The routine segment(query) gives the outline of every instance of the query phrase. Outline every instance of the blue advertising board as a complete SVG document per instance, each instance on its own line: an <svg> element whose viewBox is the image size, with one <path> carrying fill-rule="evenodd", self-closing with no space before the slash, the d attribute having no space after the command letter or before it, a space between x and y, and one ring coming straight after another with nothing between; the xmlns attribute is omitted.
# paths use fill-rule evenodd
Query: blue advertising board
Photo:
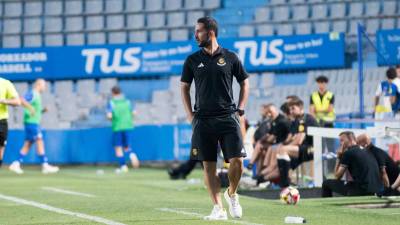
<svg viewBox="0 0 400 225"><path fill-rule="evenodd" d="M396 29L398 30L381 30L377 32L377 37L376 39L378 51L379 53L377 57L377 61L378 65L383 66L397 65L400 64L400 29Z"/></svg>
<svg viewBox="0 0 400 225"><path fill-rule="evenodd" d="M198 49L194 41L184 42L153 43L141 44L86 46L73 46L36 48L2 49L0 53L0 76L13 80L27 80L41 77L47 79L71 79L113 77L125 77L180 74L185 58L190 54ZM222 46L236 52L247 70L251 72L258 71L288 69L302 69L344 67L344 34L330 33L322 34L291 36L282 36L247 38L230 38L218 40Z"/></svg>

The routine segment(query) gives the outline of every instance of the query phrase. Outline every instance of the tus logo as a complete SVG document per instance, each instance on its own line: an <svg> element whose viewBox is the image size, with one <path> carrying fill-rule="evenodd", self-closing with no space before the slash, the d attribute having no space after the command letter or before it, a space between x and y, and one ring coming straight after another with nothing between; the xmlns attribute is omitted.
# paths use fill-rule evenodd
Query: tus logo
<svg viewBox="0 0 400 225"><path fill-rule="evenodd" d="M250 64L254 66L262 66L277 65L281 63L283 59L283 54L279 47L283 46L283 39L276 39L269 42L265 41L262 41L259 43L255 41L239 41L234 43L234 47L238 49L238 53L239 57L244 63L247 59L246 58L248 55Z"/></svg>
<svg viewBox="0 0 400 225"><path fill-rule="evenodd" d="M99 59L99 68L101 72L107 74L115 72L116 73L133 73L137 71L140 67L141 63L139 57L135 56L141 52L141 47L132 47L124 50L118 48L113 51L111 56L110 50L104 48L86 49L82 50L82 54L86 59L85 70L87 74L92 74L95 68L96 59Z"/></svg>

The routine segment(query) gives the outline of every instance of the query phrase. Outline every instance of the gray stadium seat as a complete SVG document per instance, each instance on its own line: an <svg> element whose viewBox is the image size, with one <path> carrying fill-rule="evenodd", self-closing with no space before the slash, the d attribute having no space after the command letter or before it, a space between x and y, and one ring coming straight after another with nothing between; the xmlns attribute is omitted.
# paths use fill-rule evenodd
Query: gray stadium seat
<svg viewBox="0 0 400 225"><path fill-rule="evenodd" d="M348 33L351 35L355 35L357 34L357 30L358 22L361 22L357 20L351 20L349 23L349 28Z"/></svg>
<svg viewBox="0 0 400 225"><path fill-rule="evenodd" d="M108 15L106 18L106 28L109 29L121 29L125 27L124 22L124 16L122 15Z"/></svg>
<svg viewBox="0 0 400 225"><path fill-rule="evenodd" d="M58 32L62 31L63 26L62 19L61 17L45 17L44 22L44 31L47 32Z"/></svg>
<svg viewBox="0 0 400 225"><path fill-rule="evenodd" d="M123 11L123 0L108 0L106 1L105 2L105 12L110 13L118 13Z"/></svg>
<svg viewBox="0 0 400 225"><path fill-rule="evenodd" d="M314 32L317 33L326 33L330 31L330 26L328 25L330 25L328 21L319 21L314 23ZM331 30L335 31L334 29Z"/></svg>
<svg viewBox="0 0 400 225"><path fill-rule="evenodd" d="M83 33L74 33L70 34L67 34L66 37L66 45L71 46L75 46L84 45L85 43L85 37Z"/></svg>
<svg viewBox="0 0 400 225"><path fill-rule="evenodd" d="M13 2L11 1L9 2L4 2L4 15L7 16L21 16L23 11L22 4L22 2L16 2L18 1Z"/></svg>
<svg viewBox="0 0 400 225"><path fill-rule="evenodd" d="M275 31L274 33L274 26L269 24L262 24L257 27L257 35L260 36L269 36L274 35Z"/></svg>
<svg viewBox="0 0 400 225"><path fill-rule="evenodd" d="M300 23L296 23L295 30L296 28L296 34L311 34L312 32L312 28L311 23L307 22L302 22Z"/></svg>
<svg viewBox="0 0 400 225"><path fill-rule="evenodd" d="M396 3L398 1L394 1L386 0L384 1L383 2L383 6L382 15L395 15L396 13L396 8L397 10Z"/></svg>
<svg viewBox="0 0 400 225"><path fill-rule="evenodd" d="M150 31L150 42L164 42L168 41L168 30L154 30Z"/></svg>
<svg viewBox="0 0 400 225"><path fill-rule="evenodd" d="M288 23L286 24L281 24L277 26L277 34L280 35L292 35L293 33L293 25Z"/></svg>
<svg viewBox="0 0 400 225"><path fill-rule="evenodd" d="M100 94L104 94L106 95L110 93L112 86L113 88L116 84L117 86L117 79L113 78L109 78L105 79L100 79L99 82L98 90Z"/></svg>
<svg viewBox="0 0 400 225"><path fill-rule="evenodd" d="M113 44L123 44L127 42L127 33L122 31L120 32L112 32L108 33L108 43Z"/></svg>
<svg viewBox="0 0 400 225"><path fill-rule="evenodd" d="M165 4L164 9L168 11L171 10L178 10L182 8L182 0L165 0L164 3Z"/></svg>
<svg viewBox="0 0 400 225"><path fill-rule="evenodd" d="M316 5L312 5L312 18L315 19L323 19L327 17L327 5L325 4L314 4Z"/></svg>
<svg viewBox="0 0 400 225"><path fill-rule="evenodd" d="M44 11L46 15L61 15L63 12L63 2L61 1L44 1Z"/></svg>
<svg viewBox="0 0 400 225"><path fill-rule="evenodd" d="M203 11L189 11L188 13L187 11L186 20L186 25L191 26L195 26L197 22L197 19L201 17L205 16L205 12Z"/></svg>
<svg viewBox="0 0 400 225"><path fill-rule="evenodd" d="M43 12L42 6L43 6L41 1L26 1L24 7L24 15L29 16L37 16L42 14Z"/></svg>
<svg viewBox="0 0 400 225"><path fill-rule="evenodd" d="M106 42L106 37L104 32L96 32L94 33L88 33L87 36L87 44L96 44L94 45L101 44L105 44Z"/></svg>
<svg viewBox="0 0 400 225"><path fill-rule="evenodd" d="M144 28L145 24L145 15L143 14L132 14L127 16L127 28L136 29L140 28Z"/></svg>
<svg viewBox="0 0 400 225"><path fill-rule="evenodd" d="M66 17L65 20L65 31L82 31L84 29L84 25L83 18L82 16L72 16L70 17Z"/></svg>
<svg viewBox="0 0 400 225"><path fill-rule="evenodd" d="M201 1L195 0L184 0L184 8L187 9L199 9L203 6L202 5Z"/></svg>
<svg viewBox="0 0 400 225"><path fill-rule="evenodd" d="M81 80L77 81L76 86L77 94L81 94L80 95L88 93L93 93L95 92L95 88L96 82L94 79L83 79L85 80Z"/></svg>
<svg viewBox="0 0 400 225"><path fill-rule="evenodd" d="M239 27L239 37L254 37L255 35L255 27L252 25L243 25Z"/></svg>
<svg viewBox="0 0 400 225"><path fill-rule="evenodd" d="M69 1L65 1L65 12L63 12L67 15L78 15L82 13L83 11L83 4L81 0L67 0Z"/></svg>
<svg viewBox="0 0 400 225"><path fill-rule="evenodd" d="M44 40L44 41L45 46L62 46L64 43L63 39L63 35L61 34L46 34Z"/></svg>
<svg viewBox="0 0 400 225"><path fill-rule="evenodd" d="M42 36L37 34L32 34L34 35L24 35L23 39L24 47L41 47L42 45Z"/></svg>
<svg viewBox="0 0 400 225"><path fill-rule="evenodd" d="M290 15L289 11L289 7L285 6L278 6L273 8L273 20L276 21L286 21L288 20Z"/></svg>
<svg viewBox="0 0 400 225"><path fill-rule="evenodd" d="M255 22L264 22L269 21L271 17L271 13L270 8L264 7L260 7L255 10L255 19L254 17Z"/></svg>
<svg viewBox="0 0 400 225"><path fill-rule="evenodd" d="M361 2L351 2L349 6L349 15L347 16L352 17L358 17L362 15L363 13L363 3Z"/></svg>
<svg viewBox="0 0 400 225"><path fill-rule="evenodd" d="M165 24L165 14L163 13L149 13L151 14L147 14L147 17L146 24L148 28L160 28L164 26Z"/></svg>
<svg viewBox="0 0 400 225"><path fill-rule="evenodd" d="M85 3L85 12L87 13L91 13L95 14L100 13L103 11L103 1L101 0L86 0Z"/></svg>
<svg viewBox="0 0 400 225"><path fill-rule="evenodd" d="M129 42L132 43L144 43L148 42L147 31L143 30L139 31L134 31L129 33Z"/></svg>
<svg viewBox="0 0 400 225"><path fill-rule="evenodd" d="M6 19L4 20L3 21L3 33L8 34L16 33L20 33L21 31L21 20L19 19Z"/></svg>
<svg viewBox="0 0 400 225"><path fill-rule="evenodd" d="M18 35L9 35L7 36L3 36L2 43L2 47L5 48L17 48L21 47L21 37Z"/></svg>
<svg viewBox="0 0 400 225"><path fill-rule="evenodd" d="M54 92L57 97L62 96L66 94L72 94L73 90L73 82L71 81L58 81L54 82Z"/></svg>
<svg viewBox="0 0 400 225"><path fill-rule="evenodd" d="M293 14L292 20L301 20L308 19L309 15L309 9L308 5L300 5L292 8Z"/></svg>
<svg viewBox="0 0 400 225"><path fill-rule="evenodd" d="M379 15L380 11L380 2L378 1L373 1L369 2L366 2L365 9L365 15L368 16L375 16Z"/></svg>
<svg viewBox="0 0 400 225"><path fill-rule="evenodd" d="M102 30L104 27L104 17L102 16L89 16L87 17L86 18L86 30Z"/></svg>
<svg viewBox="0 0 400 225"><path fill-rule="evenodd" d="M379 19L368 19L366 22L366 29L368 34L375 34L377 30L378 30L380 26L380 22Z"/></svg>
<svg viewBox="0 0 400 225"><path fill-rule="evenodd" d="M146 0L145 3L145 10L148 11L159 11L163 10L163 1L161 0Z"/></svg>
<svg viewBox="0 0 400 225"><path fill-rule="evenodd" d="M394 18L386 18L382 19L382 22L381 29L393 29L397 26L395 26L395 22L396 22Z"/></svg>
<svg viewBox="0 0 400 225"><path fill-rule="evenodd" d="M185 41L189 40L189 33L188 29L182 28L184 29L172 29L170 32L170 40L175 41Z"/></svg>
<svg viewBox="0 0 400 225"><path fill-rule="evenodd" d="M221 7L221 0L203 0L203 8L206 9L216 9Z"/></svg>
<svg viewBox="0 0 400 225"><path fill-rule="evenodd" d="M339 2L330 5L330 17L333 18L344 18L346 14L346 6L344 2Z"/></svg>
<svg viewBox="0 0 400 225"><path fill-rule="evenodd" d="M130 12L139 12L143 10L144 8L144 4L143 0L126 0L126 2L125 11Z"/></svg>
<svg viewBox="0 0 400 225"><path fill-rule="evenodd" d="M168 13L167 20L167 26L170 27L181 27L185 25L185 13L183 12L170 12L172 13Z"/></svg>
<svg viewBox="0 0 400 225"><path fill-rule="evenodd" d="M270 4L274 5L279 4L285 4L286 2L286 0L270 0Z"/></svg>
<svg viewBox="0 0 400 225"><path fill-rule="evenodd" d="M347 21L345 20L335 20L334 22L333 20L332 27L332 31L338 32L342 32L346 33L347 31Z"/></svg>
<svg viewBox="0 0 400 225"><path fill-rule="evenodd" d="M25 18L24 21L24 32L27 33L37 33L41 32L42 26L42 22L41 18L35 17L31 17L33 18Z"/></svg>
<svg viewBox="0 0 400 225"><path fill-rule="evenodd" d="M291 3L289 4L296 4L303 3L307 0L287 0Z"/></svg>

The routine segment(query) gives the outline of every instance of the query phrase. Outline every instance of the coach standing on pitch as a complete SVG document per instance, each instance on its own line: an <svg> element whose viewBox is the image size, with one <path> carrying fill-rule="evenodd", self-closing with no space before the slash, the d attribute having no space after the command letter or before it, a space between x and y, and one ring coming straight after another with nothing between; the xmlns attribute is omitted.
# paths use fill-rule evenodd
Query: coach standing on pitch
<svg viewBox="0 0 400 225"><path fill-rule="evenodd" d="M228 175L230 185L223 195L229 206L230 215L235 218L242 218L242 209L239 203L239 198L236 192L243 169L243 163L242 159L246 154L244 150L238 116L243 116L249 90L248 76L236 54L219 46L217 41L218 31L217 21L210 17L198 18L195 28L195 37L200 50L188 56L184 64L181 80L181 88L182 98L188 120L192 123L193 133L192 140L191 159L203 161L205 182L214 206L213 210L209 216L204 217L205 220L227 220L227 213L223 207L220 195L220 181L216 172L217 150L220 143L224 157L230 164ZM232 88L233 76L240 85L239 103L237 108L234 101ZM190 94L190 87L194 78L196 90L194 112L192 110Z"/></svg>

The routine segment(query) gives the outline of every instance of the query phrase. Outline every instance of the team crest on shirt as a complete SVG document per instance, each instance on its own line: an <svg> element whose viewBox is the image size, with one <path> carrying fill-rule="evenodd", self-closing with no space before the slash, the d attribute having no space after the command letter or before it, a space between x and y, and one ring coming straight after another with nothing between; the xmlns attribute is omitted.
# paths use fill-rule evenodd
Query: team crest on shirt
<svg viewBox="0 0 400 225"><path fill-rule="evenodd" d="M192 149L192 154L193 156L197 156L198 152L199 151L195 148Z"/></svg>
<svg viewBox="0 0 400 225"><path fill-rule="evenodd" d="M226 62L224 58L222 57L218 59L217 65L221 66L225 66L226 64Z"/></svg>
<svg viewBox="0 0 400 225"><path fill-rule="evenodd" d="M304 132L304 125L299 125L298 130L298 132Z"/></svg>

